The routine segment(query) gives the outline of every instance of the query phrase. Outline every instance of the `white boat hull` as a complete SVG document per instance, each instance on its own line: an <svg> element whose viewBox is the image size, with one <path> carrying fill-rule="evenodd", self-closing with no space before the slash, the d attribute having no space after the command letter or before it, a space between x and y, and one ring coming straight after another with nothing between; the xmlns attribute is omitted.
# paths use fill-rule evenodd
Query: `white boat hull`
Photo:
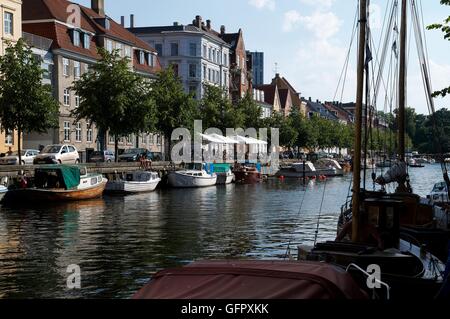
<svg viewBox="0 0 450 319"><path fill-rule="evenodd" d="M192 188L207 187L216 185L217 181L217 176L191 176L183 174L176 172L169 174L168 179L170 187L181 188Z"/></svg>
<svg viewBox="0 0 450 319"><path fill-rule="evenodd" d="M158 180L154 180L147 182L139 182L117 181L112 181L107 183L105 191L112 193L138 193L153 192L159 184L160 179L156 179Z"/></svg>

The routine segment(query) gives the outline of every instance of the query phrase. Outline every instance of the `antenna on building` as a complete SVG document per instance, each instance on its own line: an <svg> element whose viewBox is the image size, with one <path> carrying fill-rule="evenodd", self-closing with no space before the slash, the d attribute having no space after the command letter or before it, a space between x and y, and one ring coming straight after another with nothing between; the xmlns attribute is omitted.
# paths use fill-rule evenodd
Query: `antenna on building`
<svg viewBox="0 0 450 319"><path fill-rule="evenodd" d="M279 66L277 62L275 62L273 71L274 71L275 74L279 74Z"/></svg>

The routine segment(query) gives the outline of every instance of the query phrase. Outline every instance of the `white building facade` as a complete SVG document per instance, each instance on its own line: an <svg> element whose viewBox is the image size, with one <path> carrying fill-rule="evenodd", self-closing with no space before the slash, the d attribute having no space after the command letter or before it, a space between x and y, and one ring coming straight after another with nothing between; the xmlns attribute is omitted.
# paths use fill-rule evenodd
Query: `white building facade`
<svg viewBox="0 0 450 319"><path fill-rule="evenodd" d="M163 68L172 67L176 74L180 77L186 92L191 93L198 99L202 98L204 94L204 86L201 84L208 84L222 87L228 93L230 82L229 84L230 75L229 71L230 63L229 59L230 49L230 45L223 41L213 30L209 30L202 24L200 19L200 28L194 24L186 26L175 23L173 26L157 27L129 28L130 31L156 49Z"/></svg>

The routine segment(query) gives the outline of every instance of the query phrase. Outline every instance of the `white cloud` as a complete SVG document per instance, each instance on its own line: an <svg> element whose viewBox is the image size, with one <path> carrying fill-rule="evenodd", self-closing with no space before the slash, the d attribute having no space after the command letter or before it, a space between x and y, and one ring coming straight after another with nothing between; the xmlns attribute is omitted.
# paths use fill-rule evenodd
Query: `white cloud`
<svg viewBox="0 0 450 319"><path fill-rule="evenodd" d="M329 8L334 4L335 0L300 0L300 2L306 5L317 7L324 8L324 9Z"/></svg>
<svg viewBox="0 0 450 319"><path fill-rule="evenodd" d="M308 30L314 33L315 37L319 39L327 39L332 37L339 32L342 22L334 13L330 12L325 12L316 11L312 15L308 16L303 16L299 19L302 25Z"/></svg>
<svg viewBox="0 0 450 319"><path fill-rule="evenodd" d="M273 0L249 0L249 4L259 9L264 9L266 8L273 11L275 8L275 1Z"/></svg>
<svg viewBox="0 0 450 319"><path fill-rule="evenodd" d="M299 13L295 10L290 10L284 14L283 26L282 28L284 32L289 32L296 28L298 25L300 21L301 17Z"/></svg>

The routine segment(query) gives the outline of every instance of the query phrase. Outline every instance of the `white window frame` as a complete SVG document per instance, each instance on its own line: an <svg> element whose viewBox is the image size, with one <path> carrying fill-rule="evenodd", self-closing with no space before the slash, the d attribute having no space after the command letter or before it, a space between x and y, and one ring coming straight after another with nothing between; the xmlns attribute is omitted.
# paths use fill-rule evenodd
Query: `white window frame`
<svg viewBox="0 0 450 319"><path fill-rule="evenodd" d="M67 77L69 76L70 62L70 60L66 58L63 58L63 75Z"/></svg>
<svg viewBox="0 0 450 319"><path fill-rule="evenodd" d="M65 90L64 88L63 95L63 102L64 106L70 106L70 89L66 88Z"/></svg>
<svg viewBox="0 0 450 319"><path fill-rule="evenodd" d="M89 122L87 122L86 125L86 142L88 143L92 143L93 141L93 131L92 127L91 127Z"/></svg>
<svg viewBox="0 0 450 319"><path fill-rule="evenodd" d="M79 107L80 105L80 96L76 94L75 95L75 107Z"/></svg>
<svg viewBox="0 0 450 319"><path fill-rule="evenodd" d="M81 143L82 141L82 131L81 124L79 121L76 125L75 134L76 132L75 136L75 140L77 143Z"/></svg>
<svg viewBox="0 0 450 319"><path fill-rule="evenodd" d="M70 122L68 121L64 121L63 125L64 131L64 141L66 142L70 142L71 133Z"/></svg>
<svg viewBox="0 0 450 319"><path fill-rule="evenodd" d="M189 45L189 52L190 56L194 57L197 56L197 43L191 42Z"/></svg>
<svg viewBox="0 0 450 319"><path fill-rule="evenodd" d="M74 76L77 80L78 79L81 77L81 63L78 61L74 61Z"/></svg>
<svg viewBox="0 0 450 319"><path fill-rule="evenodd" d="M80 38L81 35L79 31L77 30L73 30L73 45L77 47L80 47L81 43L81 38L80 40L81 36Z"/></svg>
<svg viewBox="0 0 450 319"><path fill-rule="evenodd" d="M113 44L112 40L106 39L106 50L110 53L114 52L113 51Z"/></svg>
<svg viewBox="0 0 450 319"><path fill-rule="evenodd" d="M13 35L14 33L14 15L12 12L6 11L4 13L4 22L3 20L4 26L4 33L8 35Z"/></svg>
<svg viewBox="0 0 450 319"><path fill-rule="evenodd" d="M5 133L5 145L10 146L14 145L14 132L13 132L10 130L6 130Z"/></svg>
<svg viewBox="0 0 450 319"><path fill-rule="evenodd" d="M86 33L84 33L83 38L83 45L85 49L90 49L90 35Z"/></svg>
<svg viewBox="0 0 450 319"><path fill-rule="evenodd" d="M122 43L116 43L116 50L118 50L120 58L121 57L123 57L123 47Z"/></svg>
<svg viewBox="0 0 450 319"><path fill-rule="evenodd" d="M142 65L146 64L145 63L145 53L144 51L140 51L139 54L139 63Z"/></svg>
<svg viewBox="0 0 450 319"><path fill-rule="evenodd" d="M125 56L129 58L131 58L131 47L127 46L125 46Z"/></svg>

